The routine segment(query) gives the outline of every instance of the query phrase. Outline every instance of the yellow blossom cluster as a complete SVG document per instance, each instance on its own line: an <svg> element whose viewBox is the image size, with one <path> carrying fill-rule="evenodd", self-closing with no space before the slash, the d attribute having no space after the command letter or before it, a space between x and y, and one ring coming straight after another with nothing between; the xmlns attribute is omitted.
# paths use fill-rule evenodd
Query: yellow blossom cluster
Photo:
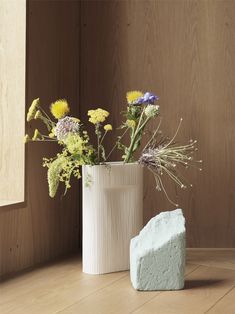
<svg viewBox="0 0 235 314"><path fill-rule="evenodd" d="M51 105L50 109L52 114L56 119L60 119L64 117L70 110L68 103L65 99L60 99L51 104Z"/></svg>
<svg viewBox="0 0 235 314"><path fill-rule="evenodd" d="M43 139L41 136L41 135L38 129L35 129L34 134L32 138L33 141L35 141L41 138Z"/></svg>
<svg viewBox="0 0 235 314"><path fill-rule="evenodd" d="M28 134L26 134L23 139L23 141L25 144L29 142L30 140L30 138Z"/></svg>
<svg viewBox="0 0 235 314"><path fill-rule="evenodd" d="M110 124L106 124L104 127L104 129L106 132L111 131L112 131L112 125Z"/></svg>
<svg viewBox="0 0 235 314"><path fill-rule="evenodd" d="M104 122L107 117L109 116L109 112L100 108L93 110L89 110L88 113L89 118L90 116L89 121L94 124L95 124Z"/></svg>
<svg viewBox="0 0 235 314"><path fill-rule="evenodd" d="M50 134L49 132L49 137L52 138L56 137L55 136L55 128L56 127L52 128Z"/></svg>
<svg viewBox="0 0 235 314"><path fill-rule="evenodd" d="M143 96L144 94L140 91L130 91L126 93L127 102L130 106L131 105L137 104L139 98Z"/></svg>
<svg viewBox="0 0 235 314"><path fill-rule="evenodd" d="M38 111L35 113L34 119L41 119L42 118L42 114L40 110L36 110Z"/></svg>
<svg viewBox="0 0 235 314"><path fill-rule="evenodd" d="M40 99L38 98L36 99L34 99L28 111L27 116L27 122L28 122L35 118L35 115L40 104Z"/></svg>
<svg viewBox="0 0 235 314"><path fill-rule="evenodd" d="M126 123L127 126L131 128L135 128L136 124L137 123L133 120L127 120Z"/></svg>

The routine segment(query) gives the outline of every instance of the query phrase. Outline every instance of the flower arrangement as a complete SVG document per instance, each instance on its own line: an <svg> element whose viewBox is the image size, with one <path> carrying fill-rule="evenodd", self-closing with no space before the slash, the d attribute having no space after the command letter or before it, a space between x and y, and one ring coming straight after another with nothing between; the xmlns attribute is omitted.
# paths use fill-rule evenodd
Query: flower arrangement
<svg viewBox="0 0 235 314"><path fill-rule="evenodd" d="M181 188L186 188L185 180L181 176L179 172L179 168L193 166L195 162L203 162L201 161L194 161L193 155L196 150L196 141L191 141L185 145L176 145L175 140L181 124L182 118L173 139L163 138L160 131L161 119L156 128L153 132L145 131L150 121L156 119L159 115L159 105L157 104L159 97L149 92L143 93L140 91L131 91L126 94L127 107L123 113L123 121L120 127L122 134L118 136L115 144L111 150L107 154L103 143L105 138L113 129L112 125L105 122L109 116L109 112L100 108L93 110L89 110L87 114L89 122L94 125L94 130L97 140L96 144L91 143L90 137L83 123L78 118L68 115L70 111L68 102L64 99L58 100L51 104L50 108L51 116L42 109L39 98L33 100L27 114L27 121L36 120L41 120L45 125L47 129L47 134L43 134L36 128L31 138L27 133L24 138L25 143L30 142L44 141L57 142L61 147L61 152L57 154L54 158L43 158L43 166L48 168L47 174L49 189L49 196L55 197L60 182L64 183L65 187L65 194L70 187L71 175L78 179L81 177L80 168L83 165L93 165L106 164L115 149L122 150L122 155L123 163L129 163L137 161L142 165L146 167L153 173L156 183L157 190L164 192L169 201L175 205L169 197L162 181L162 176L166 175L177 184ZM147 143L137 159L134 154L140 148L143 138L150 134ZM127 144L123 143L124 137Z"/></svg>

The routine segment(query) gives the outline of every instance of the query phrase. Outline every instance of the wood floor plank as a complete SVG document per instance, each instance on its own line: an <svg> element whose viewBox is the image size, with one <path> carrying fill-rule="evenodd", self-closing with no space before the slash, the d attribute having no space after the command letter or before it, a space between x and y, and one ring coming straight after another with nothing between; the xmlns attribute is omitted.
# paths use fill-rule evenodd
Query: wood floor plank
<svg viewBox="0 0 235 314"><path fill-rule="evenodd" d="M144 292L136 291L131 285L129 274L125 277L91 295L81 301L74 304L70 307L63 310L59 313L67 314L71 313L102 314L106 313L109 314L118 314L129 313L148 301L150 300L161 292L157 291L151 292ZM186 266L186 275L194 270L199 266L190 264Z"/></svg>
<svg viewBox="0 0 235 314"><path fill-rule="evenodd" d="M207 313L212 314L234 314L235 312L235 286L234 286L231 291L230 291L211 308Z"/></svg>
<svg viewBox="0 0 235 314"><path fill-rule="evenodd" d="M113 284L101 290L96 293L91 295L80 302L75 303L70 307L60 312L61 313L69 313L104 314L104 313L111 314L119 314L128 313L137 307L140 306L151 299L160 292L154 292L142 293L135 290L131 287L130 279L128 275Z"/></svg>
<svg viewBox="0 0 235 314"><path fill-rule="evenodd" d="M165 313L183 314L185 313L198 314L207 312L214 313L235 314L233 302L235 297L232 289L235 284L235 270L231 269L233 262L233 250L217 252L209 250L201 250L196 253L191 250L187 254L187 258L186 275L186 290L163 292L139 292L134 290L131 285L128 272L123 272L97 276L82 273L82 267L81 258L77 256L20 274L15 277L0 283L0 313L32 314L77 313L85 314L138 313L156 313L156 308L158 314ZM202 263L208 263L209 266L201 266ZM221 312L224 308L228 312ZM212 268L211 263L216 266Z"/></svg>
<svg viewBox="0 0 235 314"><path fill-rule="evenodd" d="M65 279L72 274L72 276L76 276L77 272L80 274L82 269L81 256L76 256L71 258L67 258L64 260L44 265L35 269L26 271L6 280L0 282L0 308L3 303L10 301L10 300L21 296L22 298L27 294L31 292L36 288L37 289L44 288L50 285L51 282L58 280L62 275Z"/></svg>
<svg viewBox="0 0 235 314"><path fill-rule="evenodd" d="M139 314L155 314L157 309L157 314L189 314L187 313L198 314L204 313L209 309L224 295L232 288L235 283L235 271L226 269L201 266L187 276L184 290L163 292L132 313Z"/></svg>
<svg viewBox="0 0 235 314"><path fill-rule="evenodd" d="M216 267L230 269L235 270L235 249L187 249L187 260L189 263L200 264L200 265Z"/></svg>
<svg viewBox="0 0 235 314"><path fill-rule="evenodd" d="M51 314L71 305L75 302L100 289L127 275L127 273L123 272L113 273L104 275L96 276L89 275L82 273L80 259L77 262L77 269L75 264L70 271L57 270L57 272L52 272L44 273L41 277L33 273L30 279L30 274L24 282L23 276L22 279L21 286L19 286L20 280L11 280L11 283L3 283L0 287L0 313L24 313L37 314L46 313Z"/></svg>

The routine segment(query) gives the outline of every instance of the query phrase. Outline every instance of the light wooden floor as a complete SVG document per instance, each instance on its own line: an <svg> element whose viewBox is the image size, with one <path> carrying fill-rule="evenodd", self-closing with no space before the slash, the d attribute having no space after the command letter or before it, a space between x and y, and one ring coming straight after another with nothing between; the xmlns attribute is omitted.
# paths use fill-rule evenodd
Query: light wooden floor
<svg viewBox="0 0 235 314"><path fill-rule="evenodd" d="M81 273L81 261L79 257L74 257L30 271L0 283L0 313L22 313L26 314L67 313L91 314L132 313L181 314L185 313L193 314L208 313L235 314L235 250L216 250L206 249L200 250L192 249L187 251L187 260L185 289L180 291L154 292L139 292L134 290L130 283L128 271L97 276L88 275Z"/></svg>

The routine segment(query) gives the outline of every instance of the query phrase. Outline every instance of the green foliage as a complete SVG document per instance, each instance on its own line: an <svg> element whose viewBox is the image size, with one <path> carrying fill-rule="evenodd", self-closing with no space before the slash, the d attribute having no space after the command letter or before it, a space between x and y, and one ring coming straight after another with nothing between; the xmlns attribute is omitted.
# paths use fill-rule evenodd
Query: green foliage
<svg viewBox="0 0 235 314"><path fill-rule="evenodd" d="M47 174L49 189L49 196L55 197L60 182L64 184L65 188L65 192L71 187L70 182L72 176L78 179L81 177L79 168L83 165L94 165L105 164L115 148L123 151L123 156L124 162L130 162L134 161L134 153L140 146L144 129L149 119L155 115L156 106L152 105L147 109L148 104L138 104L139 98L145 95L139 91L132 91L127 93L127 108L123 115L125 122L122 123L120 129L124 130L123 134L117 137L117 140L112 150L106 156L105 148L103 144L106 134L113 129L112 124L103 124L109 116L109 112L100 108L88 110L89 122L93 124L97 141L97 145L91 145L88 133L84 130L83 125L79 119L67 115L70 110L68 102L64 99L60 99L51 104L50 109L53 116L58 121L53 121L49 115L45 112L41 106L40 99L35 99L30 106L27 116L27 121L36 120L43 122L46 127L48 134L44 134L36 128L34 134L30 136L26 134L24 138L25 143L33 141L43 141L56 142L62 147L61 152L51 159L43 158L43 166L48 168L48 174ZM129 132L130 143L127 146L122 143L122 138Z"/></svg>

